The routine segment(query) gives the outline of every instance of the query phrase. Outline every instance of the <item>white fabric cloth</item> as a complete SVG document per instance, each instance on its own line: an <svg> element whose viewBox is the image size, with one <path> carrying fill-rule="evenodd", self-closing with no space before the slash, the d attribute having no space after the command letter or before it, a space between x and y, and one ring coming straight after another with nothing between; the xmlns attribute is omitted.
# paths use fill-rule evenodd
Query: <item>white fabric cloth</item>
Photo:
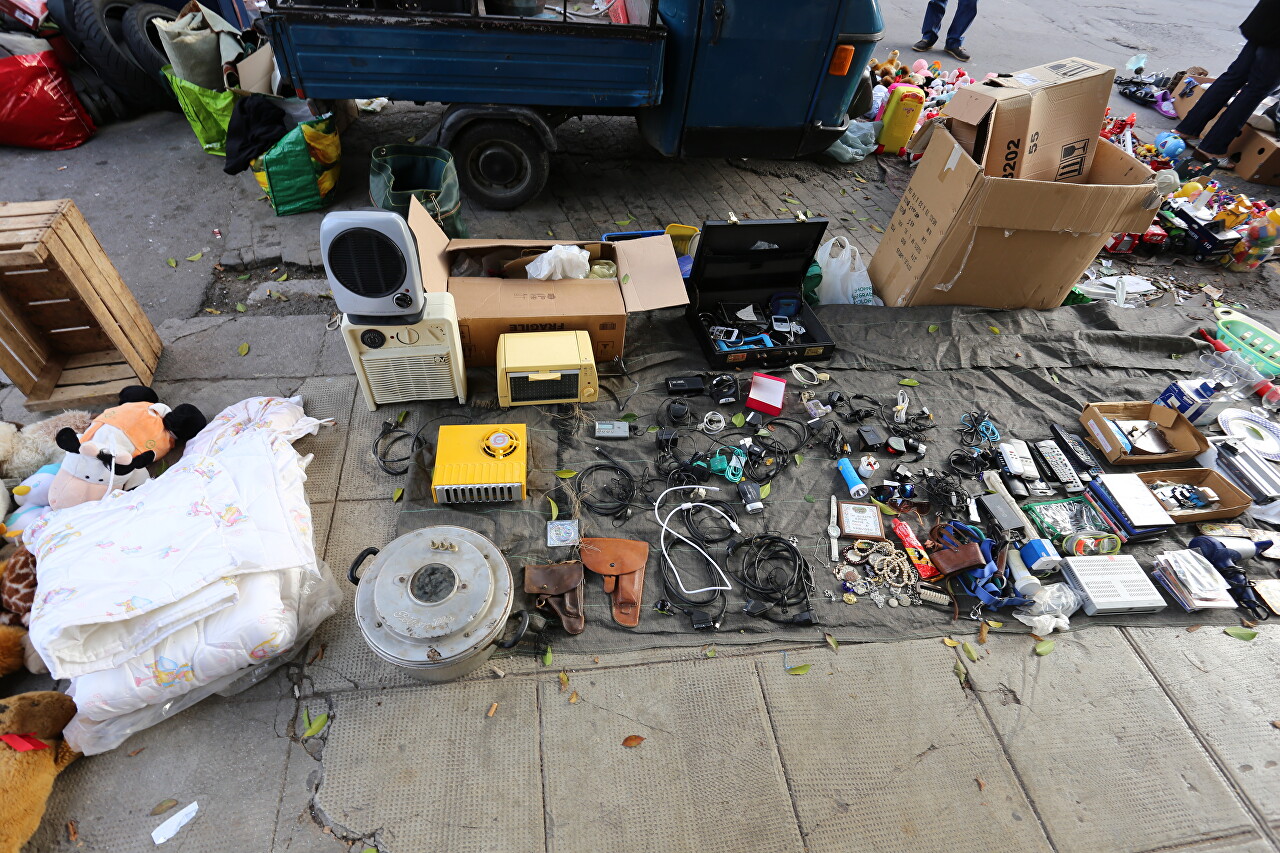
<svg viewBox="0 0 1280 853"><path fill-rule="evenodd" d="M132 492L113 492L102 500L49 514L24 533L24 540L37 558L39 582L30 630L31 643L57 678L70 678L79 713L67 730L69 741L109 721L170 702L289 651L320 619L299 617L317 605L332 613L332 579L321 571L314 548L309 507L304 492L304 464L290 442L319 428L321 422L305 417L297 399L253 398L226 409L189 443L179 463ZM137 729L130 725L125 732L73 745L87 753L105 751Z"/></svg>

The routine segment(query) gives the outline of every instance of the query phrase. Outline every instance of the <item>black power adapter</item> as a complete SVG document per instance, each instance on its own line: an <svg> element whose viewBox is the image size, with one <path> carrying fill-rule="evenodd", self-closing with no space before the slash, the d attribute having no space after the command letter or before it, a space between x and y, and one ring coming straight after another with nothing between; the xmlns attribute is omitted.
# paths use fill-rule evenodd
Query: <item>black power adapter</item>
<svg viewBox="0 0 1280 853"><path fill-rule="evenodd" d="M680 377L668 377L665 381L668 396L696 396L706 393L706 383L701 376L682 376Z"/></svg>

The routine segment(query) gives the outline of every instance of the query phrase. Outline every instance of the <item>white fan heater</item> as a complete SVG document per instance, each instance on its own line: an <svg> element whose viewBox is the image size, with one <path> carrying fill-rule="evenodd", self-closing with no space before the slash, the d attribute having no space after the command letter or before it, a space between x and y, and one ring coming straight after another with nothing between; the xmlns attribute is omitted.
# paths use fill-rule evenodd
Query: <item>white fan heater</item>
<svg viewBox="0 0 1280 853"><path fill-rule="evenodd" d="M466 377L454 300L450 293L426 293L423 317L410 325L375 325L353 324L345 314L340 329L370 412L383 404L454 398L462 405L466 400Z"/></svg>

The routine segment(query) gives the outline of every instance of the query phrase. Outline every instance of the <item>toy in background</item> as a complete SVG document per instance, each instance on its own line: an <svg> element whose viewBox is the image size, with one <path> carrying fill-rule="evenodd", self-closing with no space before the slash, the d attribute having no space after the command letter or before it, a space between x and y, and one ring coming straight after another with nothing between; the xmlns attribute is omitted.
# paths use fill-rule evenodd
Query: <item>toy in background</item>
<svg viewBox="0 0 1280 853"><path fill-rule="evenodd" d="M42 467L36 472L23 480L21 484L13 489L13 500L19 506L4 519L5 537L12 539L19 537L24 529L38 520L49 511L49 491L60 467L60 463L51 463Z"/></svg>
<svg viewBox="0 0 1280 853"><path fill-rule="evenodd" d="M1252 270L1271 257L1277 244L1280 240L1280 226L1268 218L1253 221L1247 228L1242 239L1221 261L1229 270L1238 272Z"/></svg>
<svg viewBox="0 0 1280 853"><path fill-rule="evenodd" d="M884 62L871 61L870 68L874 84L871 108L863 117L879 119L885 111L895 86L903 84L919 87L924 96L924 107L915 115L917 126L920 121L935 117L942 106L950 100L957 88L975 83L974 79L960 67L948 73L944 70L940 61L927 62L923 59L916 60L910 68L898 61L899 51L893 50ZM882 151L899 150L886 145Z"/></svg>
<svg viewBox="0 0 1280 853"><path fill-rule="evenodd" d="M77 711L74 700L68 695L54 691L28 692L5 699L0 705L0 738L6 745L0 747L0 790L6 793L0 800L0 851L17 853L35 833L41 822L57 775L80 756L61 739L62 731ZM0 636L0 645L9 645L8 639Z"/></svg>
<svg viewBox="0 0 1280 853"><path fill-rule="evenodd" d="M0 625L17 626L28 626L37 586L37 566L35 556L22 545L6 560L0 570ZM42 667L29 667L33 671L44 671ZM33 660L29 654L28 661Z"/></svg>
<svg viewBox="0 0 1280 853"><path fill-rule="evenodd" d="M68 411L24 427L8 422L0 422L0 476L15 479L25 479L47 464L60 462L64 451L57 445L56 436L59 431L68 427L79 433L87 429L92 421L92 414L82 411Z"/></svg>
<svg viewBox="0 0 1280 853"><path fill-rule="evenodd" d="M925 101L924 92L919 86L896 82L890 89L888 97L876 119L883 122L883 127L877 139L877 153L902 153L915 130L916 126L922 115Z"/></svg>
<svg viewBox="0 0 1280 853"><path fill-rule="evenodd" d="M120 405L105 411L93 419L89 428L80 435L69 427L61 429L56 438L65 455L49 491L49 505L54 509L61 509L98 499L115 488L134 489L149 478L146 466L168 454L176 441L185 441L195 436L207 423L205 416L193 405L183 404L172 409L161 403L153 390L144 386L128 386L120 392Z"/></svg>

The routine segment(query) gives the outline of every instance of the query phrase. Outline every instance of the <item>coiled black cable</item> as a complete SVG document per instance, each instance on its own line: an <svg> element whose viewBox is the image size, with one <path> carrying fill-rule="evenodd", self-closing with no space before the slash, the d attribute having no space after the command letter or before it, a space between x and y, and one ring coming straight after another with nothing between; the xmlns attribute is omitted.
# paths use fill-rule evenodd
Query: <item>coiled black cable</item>
<svg viewBox="0 0 1280 853"><path fill-rule="evenodd" d="M764 534L753 537L738 544L733 553L740 555L736 569L731 559L728 568L753 598L743 610L749 614L764 616L774 621L793 622L810 611L808 600L813 581L811 569L795 544L780 535ZM784 614L794 608L802 609L800 615L782 617L773 614L774 609Z"/></svg>
<svg viewBox="0 0 1280 853"><path fill-rule="evenodd" d="M371 452L376 464L384 473L394 476L402 475L408 472L409 464L417 452L426 445L422 435L432 421L428 421L417 430L412 432L391 421L384 421L380 432L373 442ZM409 440L408 454L404 456L390 457L392 451L401 441ZM403 464L402 468L391 467Z"/></svg>
<svg viewBox="0 0 1280 853"><path fill-rule="evenodd" d="M641 481L627 469L597 447L596 452L605 457L609 461L594 464L581 471L574 480L579 503L594 514L615 519L615 523L620 523L628 519L632 508L644 508L636 502L641 493ZM613 476L601 483L593 482L602 474L608 474Z"/></svg>

